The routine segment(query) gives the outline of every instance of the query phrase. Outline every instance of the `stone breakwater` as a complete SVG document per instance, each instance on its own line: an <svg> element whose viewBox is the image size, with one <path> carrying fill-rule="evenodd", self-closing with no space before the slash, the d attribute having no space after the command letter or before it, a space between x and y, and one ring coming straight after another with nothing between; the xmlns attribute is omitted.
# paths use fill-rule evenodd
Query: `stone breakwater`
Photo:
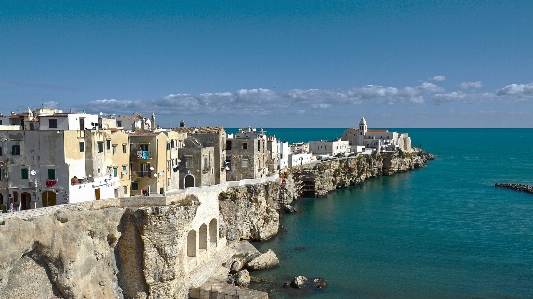
<svg viewBox="0 0 533 299"><path fill-rule="evenodd" d="M501 183L497 183L496 182L495 187L506 188L529 193L533 194L533 186L522 184L517 184Z"/></svg>

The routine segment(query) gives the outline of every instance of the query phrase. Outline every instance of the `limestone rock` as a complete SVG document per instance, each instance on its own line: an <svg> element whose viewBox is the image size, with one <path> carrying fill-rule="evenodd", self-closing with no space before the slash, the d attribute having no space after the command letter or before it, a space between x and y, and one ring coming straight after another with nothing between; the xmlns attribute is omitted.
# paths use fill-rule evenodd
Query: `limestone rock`
<svg viewBox="0 0 533 299"><path fill-rule="evenodd" d="M325 279L321 277L317 277L312 280L313 286L318 289L323 289L328 287L328 285Z"/></svg>
<svg viewBox="0 0 533 299"><path fill-rule="evenodd" d="M249 272L245 269L246 270L242 270L235 274L235 285L242 287L247 287L250 283L250 276Z"/></svg>
<svg viewBox="0 0 533 299"><path fill-rule="evenodd" d="M304 288L306 285L308 281L308 279L304 276L296 276L291 282L291 287L296 288Z"/></svg>
<svg viewBox="0 0 533 299"><path fill-rule="evenodd" d="M289 205L285 205L284 208L284 212L287 213L296 213L297 211L293 206Z"/></svg>
<svg viewBox="0 0 533 299"><path fill-rule="evenodd" d="M279 260L276 255L273 251L269 249L266 253L260 255L254 258L249 262L247 263L246 267L251 270L261 270L273 267L279 265Z"/></svg>

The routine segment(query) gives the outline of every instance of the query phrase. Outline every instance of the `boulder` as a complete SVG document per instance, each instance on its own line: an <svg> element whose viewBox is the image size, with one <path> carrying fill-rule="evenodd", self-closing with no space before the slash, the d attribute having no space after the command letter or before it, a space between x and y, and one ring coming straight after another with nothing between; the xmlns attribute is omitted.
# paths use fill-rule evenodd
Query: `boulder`
<svg viewBox="0 0 533 299"><path fill-rule="evenodd" d="M285 205L284 208L284 212L287 213L296 213L297 211L293 206L289 205Z"/></svg>
<svg viewBox="0 0 533 299"><path fill-rule="evenodd" d="M317 277L312 280L313 286L318 289L322 289L327 288L328 285L325 279L321 277Z"/></svg>
<svg viewBox="0 0 533 299"><path fill-rule="evenodd" d="M304 276L296 276L291 282L291 287L296 288L304 288L306 285L308 281L308 279Z"/></svg>
<svg viewBox="0 0 533 299"><path fill-rule="evenodd" d="M251 270L258 271L256 270L261 270L273 267L279 265L279 260L276 255L273 251L269 249L266 253L260 255L254 258L246 264L246 267Z"/></svg>
<svg viewBox="0 0 533 299"><path fill-rule="evenodd" d="M235 285L242 287L247 287L250 283L250 277L249 272L245 269L246 270L242 270L235 274Z"/></svg>
<svg viewBox="0 0 533 299"><path fill-rule="evenodd" d="M234 274L235 273L239 272L243 267L243 262L239 260L236 260L232 262L230 268L230 273Z"/></svg>

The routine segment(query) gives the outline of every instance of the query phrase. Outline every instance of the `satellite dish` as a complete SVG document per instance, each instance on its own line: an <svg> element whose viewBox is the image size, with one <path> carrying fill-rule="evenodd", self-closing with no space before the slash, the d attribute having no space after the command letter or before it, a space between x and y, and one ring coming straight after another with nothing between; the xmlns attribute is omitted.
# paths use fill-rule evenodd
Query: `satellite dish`
<svg viewBox="0 0 533 299"><path fill-rule="evenodd" d="M159 175L156 173L155 172L154 177L157 177Z"/></svg>
<svg viewBox="0 0 533 299"><path fill-rule="evenodd" d="M36 171L35 170L31 170L30 173L31 175L35 175L36 173Z"/></svg>
<svg viewBox="0 0 533 299"><path fill-rule="evenodd" d="M151 169L153 172L154 168L155 167L150 167L150 171Z"/></svg>

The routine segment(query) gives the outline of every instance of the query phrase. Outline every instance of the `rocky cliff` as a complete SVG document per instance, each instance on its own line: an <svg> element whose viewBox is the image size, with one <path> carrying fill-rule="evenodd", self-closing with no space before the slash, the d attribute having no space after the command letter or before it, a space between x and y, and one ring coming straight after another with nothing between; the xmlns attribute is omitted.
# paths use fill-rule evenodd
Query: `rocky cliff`
<svg viewBox="0 0 533 299"><path fill-rule="evenodd" d="M214 260L204 265L206 255L217 259L218 254L206 254L204 247L196 239L197 234L188 245L189 235L199 229L200 236L207 234L205 226L213 217L217 218L217 203L221 216L217 232L229 241L242 239L255 240L266 240L277 233L279 225L279 205L289 204L304 193L311 190L314 196L324 195L335 189L361 183L368 178L421 167L433 156L420 152L415 153L396 153L338 159L317 164L309 168L294 168L285 170L277 181L232 187L212 186L194 195L189 195L177 205L171 199L161 203L152 198L126 200L135 206L125 207L119 199L107 200L26 211L0 217L0 254L0 298L186 298L191 284L190 270L203 273L202 267L220 265L223 261ZM191 257L187 251L190 244L200 245L199 255ZM202 223L198 217L207 219Z"/></svg>
<svg viewBox="0 0 533 299"><path fill-rule="evenodd" d="M161 207L123 208L96 204L92 205L74 205L64 206L48 214L25 218L11 217L0 222L0 234L2 238L0 249L2 256L0 260L0 298L187 298L188 290L188 278L182 258L183 237L186 227L195 214L198 203L191 200L187 206L174 205Z"/></svg>
<svg viewBox="0 0 533 299"><path fill-rule="evenodd" d="M229 240L236 240L240 239L262 241L268 239L276 234L279 226L279 210L280 204L286 205L303 195L322 196L338 188L343 188L364 182L368 178L401 172L423 167L428 160L434 159L433 155L419 151L410 153L399 152L370 155L360 155L356 157L344 158L317 163L310 168L305 165L301 167L294 167L283 171L278 182L243 186L229 188L226 192L220 193L219 200L220 212L224 220L225 237Z"/></svg>
<svg viewBox="0 0 533 299"><path fill-rule="evenodd" d="M397 172L403 172L417 168L424 167L427 161L435 158L432 155L421 151L409 153L398 152L367 155L361 155L351 158L342 158L318 163L312 167L294 168L287 171L287 177L292 178L295 184L301 186L302 193L307 196L323 196L336 189L351 186L362 183L369 178L385 175L391 175Z"/></svg>
<svg viewBox="0 0 533 299"><path fill-rule="evenodd" d="M279 225L278 200L280 190L280 186L279 182L270 182L270 183L250 185L229 188L226 192L221 193L219 197L219 205L221 215L224 221L221 226L225 232L227 241L244 239L249 240L256 240L260 241L269 239L277 233Z"/></svg>

